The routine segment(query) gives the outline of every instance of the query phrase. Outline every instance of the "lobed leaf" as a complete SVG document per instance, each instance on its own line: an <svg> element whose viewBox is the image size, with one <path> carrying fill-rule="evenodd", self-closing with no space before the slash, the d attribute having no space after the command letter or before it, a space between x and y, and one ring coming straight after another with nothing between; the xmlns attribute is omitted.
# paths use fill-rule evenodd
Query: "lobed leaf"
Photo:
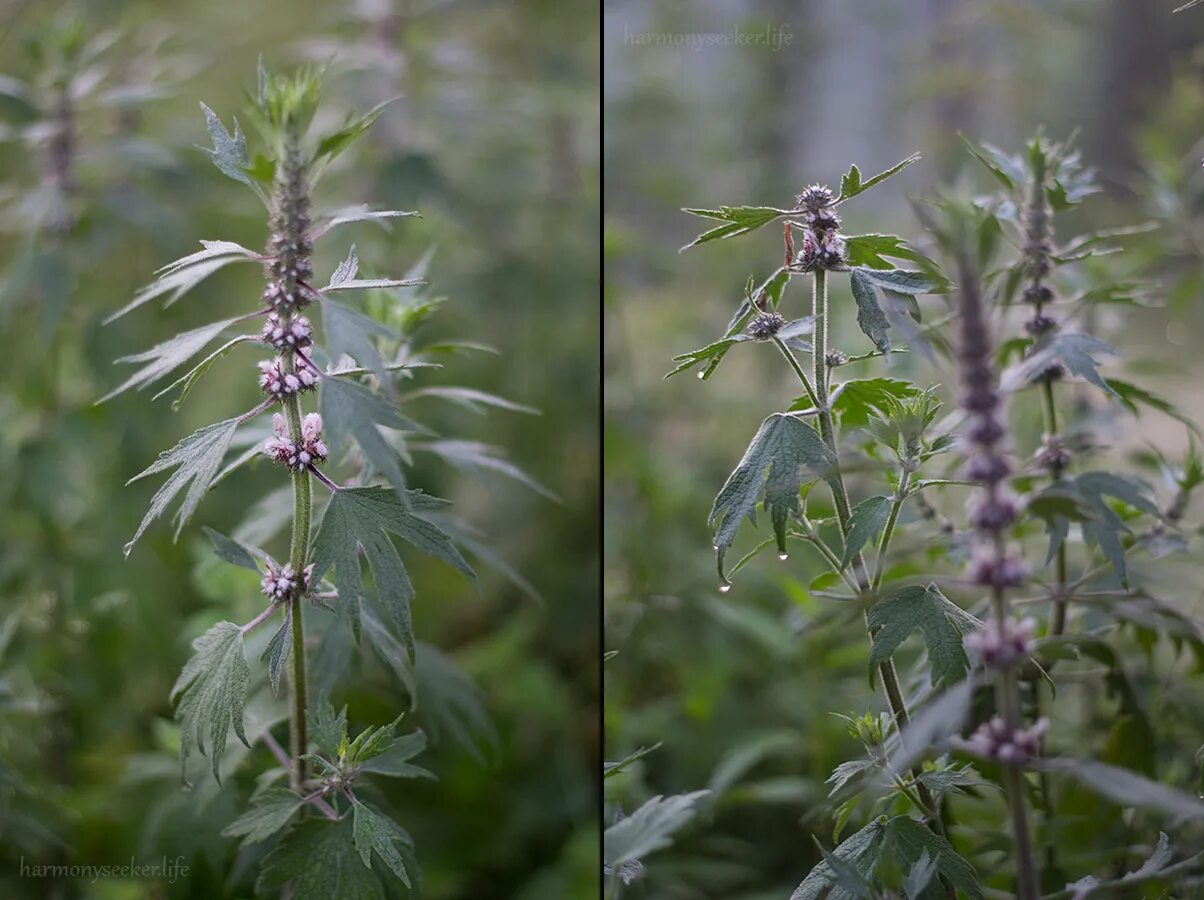
<svg viewBox="0 0 1204 900"><path fill-rule="evenodd" d="M293 815L303 804L302 798L292 791L281 787L270 787L253 797L249 808L233 822L222 830L222 835L229 837L243 836L242 846L264 841L286 826Z"/></svg>
<svg viewBox="0 0 1204 900"><path fill-rule="evenodd" d="M615 867L640 859L671 844L671 836L689 822L697 813L697 803L711 792L705 790L666 797L659 794L646 802L629 816L605 829L603 856L605 865Z"/></svg>
<svg viewBox="0 0 1204 900"><path fill-rule="evenodd" d="M175 516L176 538L209 489L241 420L236 417L201 428L161 454L156 462L130 480L128 484L150 475L172 468L177 469L153 496L149 508L132 539L125 545L124 552L127 557L150 523L160 516L178 493L187 486L188 490Z"/></svg>
<svg viewBox="0 0 1204 900"><path fill-rule="evenodd" d="M698 236L690 243L682 247L682 251L703 243L742 235L763 226L785 214L783 211L766 207L734 207L722 206L717 210L711 210L687 208L682 211L698 216L720 221L725 223Z"/></svg>
<svg viewBox="0 0 1204 900"><path fill-rule="evenodd" d="M353 822L346 820L335 822L322 818L310 818L293 826L273 849L263 858L256 884L256 894L277 894L288 883L292 884L292 900L384 900L385 894L378 876L362 864L353 836Z"/></svg>
<svg viewBox="0 0 1204 900"><path fill-rule="evenodd" d="M392 872L409 888L411 883L403 860L395 845L396 841L409 842L405 832L390 819L376 812L358 800L353 803L353 838L355 847L365 867L371 868L372 855L374 851Z"/></svg>
<svg viewBox="0 0 1204 900"><path fill-rule="evenodd" d="M904 587L882 600L869 610L867 622L873 635L869 664L871 669L890 658L897 648L910 633L918 629L922 635L928 652L931 682L935 685L943 681L947 686L964 678L969 669L969 662L964 649L963 636L977 625L977 620L947 599L935 584Z"/></svg>
<svg viewBox="0 0 1204 900"><path fill-rule="evenodd" d="M916 153L863 182L860 171L856 165L852 165L847 173L842 178L840 195L835 202L840 203L867 190L891 177L921 159L921 155Z"/></svg>
<svg viewBox="0 0 1204 900"><path fill-rule="evenodd" d="M180 724L180 756L182 769L194 745L204 754L208 739L214 777L220 783L219 762L225 747L231 725L239 739L249 747L244 727L246 696L250 675L243 648L243 634L239 625L223 620L193 641L194 655L185 666L171 691L171 700L179 699L175 715Z"/></svg>

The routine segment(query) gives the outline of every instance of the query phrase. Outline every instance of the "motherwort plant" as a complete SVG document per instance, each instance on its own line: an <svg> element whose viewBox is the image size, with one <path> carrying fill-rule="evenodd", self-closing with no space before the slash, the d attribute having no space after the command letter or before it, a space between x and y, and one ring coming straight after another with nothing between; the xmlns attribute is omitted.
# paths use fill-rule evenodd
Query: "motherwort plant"
<svg viewBox="0 0 1204 900"><path fill-rule="evenodd" d="M258 880L261 890L292 885L291 897L381 896L381 881L411 883L410 838L375 801L370 777L430 775L407 761L426 745L421 730L395 737L396 721L349 733L346 709L336 714L326 698L333 678L349 666L330 662L331 635L339 631L387 650L412 696L416 646L409 605L415 591L391 535L473 577L473 570L436 520L448 503L408 486L402 467L411 450L426 449L458 463L503 464L479 450L465 461L465 442L441 441L398 411L397 378L429 365L400 333L428 315L435 300L405 307L390 292L421 282L418 278L362 278L354 246L324 285L315 277L314 246L335 227L355 221L383 221L415 214L362 207L331 215L315 212L310 193L327 165L368 129L381 110L354 116L326 134L310 134L319 98L319 76L308 69L286 78L261 69L249 113L263 142L253 155L236 120L232 132L203 104L213 148L205 151L224 174L250 188L267 207L270 236L262 253L228 241L202 241L202 250L172 262L112 320L161 297L170 305L210 274L237 261L262 265L265 285L251 311L194 329L124 361L141 365L113 394L150 386L224 336L233 334L157 395L176 393L177 408L208 369L238 347L257 347L263 356L249 372L262 398L251 408L193 432L132 480L168 472L125 553L174 502L177 536L211 488L236 470L266 457L291 487L291 526L288 546L276 555L250 541L208 531L218 557L259 574L264 606L245 625L222 620L193 642L195 653L175 684L182 764L190 777L193 750L208 755L215 779L231 773L222 763L228 749L260 741L273 752L287 778L287 789L266 776L246 813L224 831L252 843L273 840ZM254 710L260 676L248 663L244 647L271 623L274 632L256 647L272 695L288 681L288 748L272 737L276 714ZM459 403L508 405L488 394L457 388L427 388ZM352 291L367 291L364 313L335 299ZM306 624L332 616L317 647L307 636ZM278 529L273 522L255 531L266 543ZM361 567L361 554L372 572L370 581Z"/></svg>
<svg viewBox="0 0 1204 900"><path fill-rule="evenodd" d="M829 780L836 839L850 820L868 812L868 822L823 856L791 898L980 897L996 889L1021 898L1070 897L1189 873L1201 858L1175 862L1168 835L1137 832L1128 845L1149 859L1105 882L1090 875L1071 885L1058 852L1083 804L1066 778L1114 803L1187 821L1204 819L1204 802L1154 778L1153 734L1123 653L1126 630L1143 642L1153 669L1153 645L1164 638L1172 655L1187 647L1204 660L1200 630L1181 609L1136 585L1130 559L1165 555L1186 547L1185 509L1203 471L1193 452L1180 469L1165 504L1141 478L1087 465L1102 450L1090 432L1099 410L1078 396L1080 380L1123 412L1148 407L1187 422L1165 399L1097 369L1113 348L1091 333L1092 309L1142 305L1146 289L1096 267L1076 272L1073 265L1108 253L1129 230L1097 232L1058 243L1053 218L1096 190L1073 150L1038 138L1017 158L988 147L972 147L1009 196L916 205L956 284L948 282L937 264L893 235L842 233L843 203L904 168L914 157L866 181L852 166L836 194L819 185L805 189L790 208L744 207L686 210L720 223L689 246L747 233L783 219L786 253L782 266L759 284L750 278L741 303L720 340L678 358L676 374L696 367L705 381L737 344L771 345L801 387L802 395L765 419L715 501L711 516L722 593L732 596L734 574L771 546L785 562L792 542L807 546L827 571L810 582L810 594L864 610L870 671L882 687L889 712L845 719L867 756L840 763ZM1051 702L1060 681L1073 691L1084 676L1084 664L1106 667L1108 698L1122 709L1101 754L1061 753ZM936 391L893 376L840 376L901 349L953 367L944 383L958 387L959 409L941 417ZM852 355L831 346L832 323L844 303L832 283L846 278L858 325L874 349ZM742 522L764 505L774 532L730 568L725 560ZM925 650L913 675L901 676L894 656L915 631ZM1044 433L1032 448L1009 419L1027 414L1032 394ZM787 288L799 277L811 283L810 308L791 313ZM923 323L918 297L933 294L956 299ZM985 824L981 804L1005 799L999 828ZM901 541L899 523L910 519L932 534ZM1186 825L1179 839L1188 847L1201 836L1197 826ZM1007 847L1005 865L987 849L993 840ZM997 262L1009 231L1015 258ZM892 349L892 331L909 346Z"/></svg>

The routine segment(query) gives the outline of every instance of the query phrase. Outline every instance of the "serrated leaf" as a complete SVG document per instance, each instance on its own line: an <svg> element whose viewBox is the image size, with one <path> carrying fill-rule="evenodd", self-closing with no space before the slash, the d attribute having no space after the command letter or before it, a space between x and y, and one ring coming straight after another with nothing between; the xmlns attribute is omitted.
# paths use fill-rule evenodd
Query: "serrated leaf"
<svg viewBox="0 0 1204 900"><path fill-rule="evenodd" d="M277 893L287 883L292 883L292 900L384 900L385 895L377 875L363 865L353 838L353 822L345 820L336 823L326 819L311 818L294 825L274 848L263 859L256 885L256 893Z"/></svg>
<svg viewBox="0 0 1204 900"><path fill-rule="evenodd" d="M1152 780L1129 770L1092 760L1059 757L1034 761L1033 765L1043 770L1069 774L1090 790L1123 807L1134 807L1158 810L1178 821L1204 818L1204 800L1161 782Z"/></svg>
<svg viewBox="0 0 1204 900"><path fill-rule="evenodd" d="M151 522L160 516L179 492L187 486L188 490L175 516L176 538L205 495L218 470L240 422L237 417L201 428L161 454L155 463L131 479L127 484L171 468L177 469L153 496L149 507L134 536L124 549L126 557Z"/></svg>
<svg viewBox="0 0 1204 900"><path fill-rule="evenodd" d="M227 562L250 570L259 573L260 569L255 557L242 543L228 537L207 526L202 526L202 530L209 538L217 556Z"/></svg>
<svg viewBox="0 0 1204 900"><path fill-rule="evenodd" d="M1129 529L1105 499L1111 497L1154 517L1160 515L1151 487L1140 479L1101 471L1091 471L1060 480L1058 490L1073 494L1092 514L1090 518L1079 523L1084 539L1104 552L1123 584L1127 586L1127 570L1122 535L1129 533ZM1067 534L1068 519L1055 519L1050 522L1051 540L1049 559Z"/></svg>
<svg viewBox="0 0 1204 900"><path fill-rule="evenodd" d="M887 834L886 819L880 816L841 843L831 854L868 879L872 877ZM790 896L790 900L856 900L856 894L851 894L836 883L836 874L827 860L816 865Z"/></svg>
<svg viewBox="0 0 1204 900"><path fill-rule="evenodd" d="M1099 363L1095 356L1104 355L1117 356L1117 351L1108 344L1090 335L1059 331L1040 338L1023 361L1005 371L1001 379L1001 388L1006 391L1013 391L1022 386L1034 383L1040 375L1053 365L1061 364L1072 374L1082 378L1115 398L1116 392L1097 370Z"/></svg>
<svg viewBox="0 0 1204 900"><path fill-rule="evenodd" d="M333 228L343 224L366 221L374 222L388 228L387 220L392 218L421 217L419 213L415 211L387 210L371 210L367 205L359 205L335 212L331 219L319 228L317 234L323 234Z"/></svg>
<svg viewBox="0 0 1204 900"><path fill-rule="evenodd" d="M358 768L362 771L389 777L435 779L435 775L426 769L407 762L422 752L427 746L426 734L419 729L396 739L386 751L368 760L359 763Z"/></svg>
<svg viewBox="0 0 1204 900"><path fill-rule="evenodd" d="M97 402L101 404L133 387L141 390L179 366L199 352L225 329L237 320L229 319L208 324L180 334L144 352L118 359L117 363L146 363L118 387L108 393Z"/></svg>
<svg viewBox="0 0 1204 900"><path fill-rule="evenodd" d="M919 396L921 392L911 382L888 378L871 378L867 379L856 379L841 383L832 401L833 411L839 414L842 426L848 428L868 425L872 414L883 412L892 402Z"/></svg>
<svg viewBox="0 0 1204 900"><path fill-rule="evenodd" d="M224 620L193 641L194 655L185 666L170 692L173 702L178 698L176 717L180 724L180 756L182 769L194 746L211 755L213 776L220 782L219 761L225 747L231 725L239 739L249 748L244 726L247 688L251 672L244 656L242 631L238 625ZM206 737L210 746L206 752Z"/></svg>
<svg viewBox="0 0 1204 900"><path fill-rule="evenodd" d="M916 153L884 171L863 181L857 165L852 165L847 173L842 178L840 197L834 202L841 203L865 191L898 173L915 162L919 161L921 157L920 153Z"/></svg>
<svg viewBox="0 0 1204 900"><path fill-rule="evenodd" d="M365 867L371 868L371 859L374 851L386 865L406 886L410 888L410 880L403 860L394 843L405 840L405 835L393 821L379 814L360 801L353 803L353 835L355 846Z"/></svg>
<svg viewBox="0 0 1204 900"><path fill-rule="evenodd" d="M785 213L776 209L764 207L734 207L722 206L716 210L711 210L687 208L682 210L693 215L720 221L725 223L700 235L690 243L681 248L682 251L706 242L738 236L752 231L769 223Z"/></svg>
<svg viewBox="0 0 1204 900"><path fill-rule="evenodd" d="M923 262L925 257L913 249L901 238L895 235L882 234L848 235L845 240L845 253L847 264L852 267L867 267L877 269L891 269L895 266L887 258Z"/></svg>
<svg viewBox="0 0 1204 900"><path fill-rule="evenodd" d="M210 275L232 263L242 261L254 261L258 259L255 255L233 254L210 255L196 262L176 267L169 266L156 280L138 290L132 300L125 306L105 318L102 324L109 324L156 298L167 295L163 308L171 306L186 293Z"/></svg>
<svg viewBox="0 0 1204 900"><path fill-rule="evenodd" d="M716 497L708 521L713 528L720 570L725 552L731 545L742 520L746 517L754 521L757 502L763 492L765 506L770 513L780 549L784 552L786 523L791 516L797 516L800 509L799 493L805 471L817 478L832 478L837 464L833 453L809 424L786 414L774 414L764 420L741 460Z"/></svg>
<svg viewBox="0 0 1204 900"><path fill-rule="evenodd" d="M234 347L242 343L252 342L257 343L258 337L250 335L240 335L228 341L206 356L196 365L183 375L152 396L152 400L156 400L180 386L180 392L171 405L173 411L177 411L181 406L197 382L209 369L214 363Z"/></svg>
<svg viewBox="0 0 1204 900"><path fill-rule="evenodd" d="M868 624L873 635L869 664L871 669L890 658L897 648L912 631L920 630L928 651L931 682L935 685L943 681L947 686L962 679L969 670L969 662L963 646L963 635L977 626L977 621L946 598L935 584L904 587L882 600L868 611Z"/></svg>
<svg viewBox="0 0 1204 900"><path fill-rule="evenodd" d="M286 606L282 623L269 641L259 661L268 665L270 683L273 694L278 696L281 677L290 655L291 644L292 606Z"/></svg>
<svg viewBox="0 0 1204 900"><path fill-rule="evenodd" d="M328 699L323 698L307 716L310 736L316 747L333 758L338 758L340 746L347 740L347 709L345 705L337 715Z"/></svg>
<svg viewBox="0 0 1204 900"><path fill-rule="evenodd" d="M384 476L400 493L405 491L405 482L396 451L379 432L378 425L401 431L421 431L420 427L400 414L390 402L358 383L329 377L322 380L319 402L327 439L332 455L336 454L349 438L353 438L374 470Z"/></svg>
<svg viewBox="0 0 1204 900"><path fill-rule="evenodd" d="M851 513L842 561L842 568L847 567L855 555L882 530L890 513L892 500L885 496L873 496L859 503Z"/></svg>
<svg viewBox="0 0 1204 900"><path fill-rule="evenodd" d="M665 379L690 369L699 364L718 364L734 344L755 340L749 335L741 333L719 340L702 348L672 357L674 362L678 363L677 367L665 375Z"/></svg>
<svg viewBox="0 0 1204 900"><path fill-rule="evenodd" d="M976 871L952 846L946 839L936 834L921 822L907 816L897 816L888 824L889 842L907 866L915 866L925 854L934 860L938 872L952 885L972 900L982 900L983 894ZM942 900L947 895L939 883L931 883L921 895L925 900Z"/></svg>
<svg viewBox="0 0 1204 900"><path fill-rule="evenodd" d="M201 103L209 134L214 146L210 149L199 147L227 177L251 187L261 199L266 199L260 187L246 171L250 165L245 137L240 128L237 118L233 118L234 126L233 134L228 132L218 116L206 104Z"/></svg>
<svg viewBox="0 0 1204 900"><path fill-rule="evenodd" d="M860 266L852 270L879 288L908 296L917 296L942 292L946 288L946 284L933 274L923 271L892 268L882 269Z"/></svg>
<svg viewBox="0 0 1204 900"><path fill-rule="evenodd" d="M711 792L703 790L679 795L665 796L657 795L646 802L629 816L610 826L604 831L604 864L614 867L620 866L624 863L640 859L671 844L671 836L697 815L697 803Z"/></svg>
<svg viewBox="0 0 1204 900"><path fill-rule="evenodd" d="M850 284L853 296L857 306L857 322L863 332L873 343L877 349L885 353L890 350L890 341L887 333L891 326L879 302L874 284L865 273L867 269L853 269L850 274Z"/></svg>
<svg viewBox="0 0 1204 900"><path fill-rule="evenodd" d="M783 266L777 270L754 290L751 276L746 291L746 296L730 320L722 340L731 339L744 340L746 336L739 337L759 306L775 310L779 307L783 292L790 279L790 272ZM699 379L706 380L712 375L730 348L730 345L718 350L710 357L705 367L699 374Z"/></svg>
<svg viewBox="0 0 1204 900"><path fill-rule="evenodd" d="M250 807L238 818L221 831L223 835L229 837L243 836L242 846L261 842L286 826L293 815L303 804L302 798L292 791L282 787L272 787L263 791L252 799Z"/></svg>
<svg viewBox="0 0 1204 900"><path fill-rule="evenodd" d="M383 487L343 488L334 494L325 512L313 549L313 579L319 579L333 566L340 602L346 604L357 639L359 635L360 606L366 596L359 558L361 547L372 570L379 598L387 610L412 659L415 653L410 611L414 590L405 567L387 533L395 534L423 552L443 560L471 578L475 575L446 534L436 526L414 514L410 509L429 509L444 503L417 491L406 493L409 507L403 506L395 492Z"/></svg>

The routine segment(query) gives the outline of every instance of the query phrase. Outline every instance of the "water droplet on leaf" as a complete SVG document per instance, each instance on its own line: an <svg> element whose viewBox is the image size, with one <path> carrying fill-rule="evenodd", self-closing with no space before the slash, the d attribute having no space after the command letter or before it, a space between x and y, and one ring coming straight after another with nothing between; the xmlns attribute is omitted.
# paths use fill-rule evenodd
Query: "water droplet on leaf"
<svg viewBox="0 0 1204 900"><path fill-rule="evenodd" d="M789 554L783 551L784 552L779 552L778 556L779 560L783 561L787 561L789 558Z"/></svg>
<svg viewBox="0 0 1204 900"><path fill-rule="evenodd" d="M732 586L730 582L724 582L719 585L719 591L725 594L730 591Z"/></svg>

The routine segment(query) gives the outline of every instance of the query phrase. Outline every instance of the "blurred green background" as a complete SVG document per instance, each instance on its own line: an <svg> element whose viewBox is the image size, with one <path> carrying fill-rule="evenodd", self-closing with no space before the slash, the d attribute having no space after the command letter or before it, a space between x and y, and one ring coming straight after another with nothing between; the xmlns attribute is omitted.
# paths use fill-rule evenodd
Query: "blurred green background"
<svg viewBox="0 0 1204 900"><path fill-rule="evenodd" d="M209 146L198 102L206 102L227 122L239 111L260 55L275 69L306 61L329 62L323 106L330 120L399 94L369 136L330 168L314 198L326 210L357 203L422 212L387 232L357 224L328 240L315 268L328 272L355 241L367 272L400 276L432 246L431 293L448 298L425 337L482 342L499 352L453 356L423 384L463 384L539 408L540 416L429 407L413 413L442 434L494 444L560 499L556 503L511 480L454 471L419 456L408 478L428 492L454 500L456 515L476 528L519 577L484 570L476 588L426 560L413 560L417 636L441 649L476 682L493 727L463 742L423 711L413 721L438 739L420 762L438 774L438 782L409 782L389 796L417 843L427 897L551 900L594 896L598 874L598 443L599 37L595 8L582 2L421 0L210 2L0 3L0 74L37 77L24 45L59 18L78 18L90 37L118 28L117 42L101 56L103 78L153 91L136 110L81 108L76 153L82 225L63 248L40 239L43 265L29 274L29 198L42 181L43 160L12 131L32 124L28 107L2 95L0 324L6 339L0 363L0 888L2 896L118 898L250 896L231 841L216 835L246 800L228 788L198 811L173 774L170 690L196 635L215 619L247 617L261 605L254 586L215 565L200 524L230 533L274 482L261 466L220 485L176 544L167 523L156 523L128 560L121 557L155 486L123 484L184 434L253 404L258 390L245 355L220 363L179 412L141 392L93 405L128 372L111 363L197 325L254 308L263 282L253 266L219 272L165 312L153 305L111 326L100 325L163 265L211 238L262 246L267 237L262 210L249 192L222 176L193 145ZM22 879L20 865L152 863L180 853L191 874L180 881ZM377 675L342 696L377 722L393 717L402 689Z"/></svg>
<svg viewBox="0 0 1204 900"><path fill-rule="evenodd" d="M781 264L782 242L775 228L677 253L707 226L681 207L783 206L813 181L835 186L852 162L868 176L919 150L924 161L842 209L847 233L889 232L917 242L923 234L907 200L952 183L973 194L997 189L963 150L957 131L1016 153L1040 126L1057 141L1076 131L1087 164L1098 168L1103 192L1056 222L1062 239L1092 228L1154 220L1161 226L1106 263L1114 273L1158 280L1162 309L1108 311L1094 326L1123 350L1127 370L1201 420L1201 216L1204 115L1204 15L1171 15L1173 0L862 0L751 0L742 3L608 2L604 26L605 306L604 363L604 644L615 656L605 667L605 759L618 760L641 747L664 744L607 785L606 798L629 813L650 795L713 789L703 816L656 856L624 897L763 899L786 897L819 858L811 835L830 845L831 817L822 808L832 767L860 751L833 713L857 714L882 705L866 682L864 628L806 591L819 563L804 553L783 564L766 554L741 571L730 594L720 595L706 519L712 500L766 414L787 406L799 391L777 355L734 351L707 383L688 373L664 382L674 357L721 337L750 273L759 281ZM1166 678L1184 668L1167 656L1133 667L1156 732L1159 775L1192 783L1199 736L1181 723L1201 714L1201 690ZM1094 428L1116 458L1149 444L1173 457L1188 444L1185 428L1167 417L1096 410ZM1072 692L1061 714L1066 736L1104 733L1117 713L1099 694ZM1141 574L1201 608L1198 571L1181 558L1145 566ZM835 345L851 354L869 351L842 287L834 297ZM950 385L953 374L914 355L894 357L888 375ZM1012 409L1026 447L1040 436L1040 412L1025 400ZM1073 859L1087 867L1112 861L1078 851L1117 838L1088 829ZM757 531L747 526L728 558L734 562L769 532L763 521ZM1115 807L1078 807L1099 830L1117 824ZM801 283L787 295L787 319L810 312ZM923 548L924 534L904 524L899 552ZM767 35L760 44L736 44L738 33ZM1099 751L1088 742L1065 750Z"/></svg>

